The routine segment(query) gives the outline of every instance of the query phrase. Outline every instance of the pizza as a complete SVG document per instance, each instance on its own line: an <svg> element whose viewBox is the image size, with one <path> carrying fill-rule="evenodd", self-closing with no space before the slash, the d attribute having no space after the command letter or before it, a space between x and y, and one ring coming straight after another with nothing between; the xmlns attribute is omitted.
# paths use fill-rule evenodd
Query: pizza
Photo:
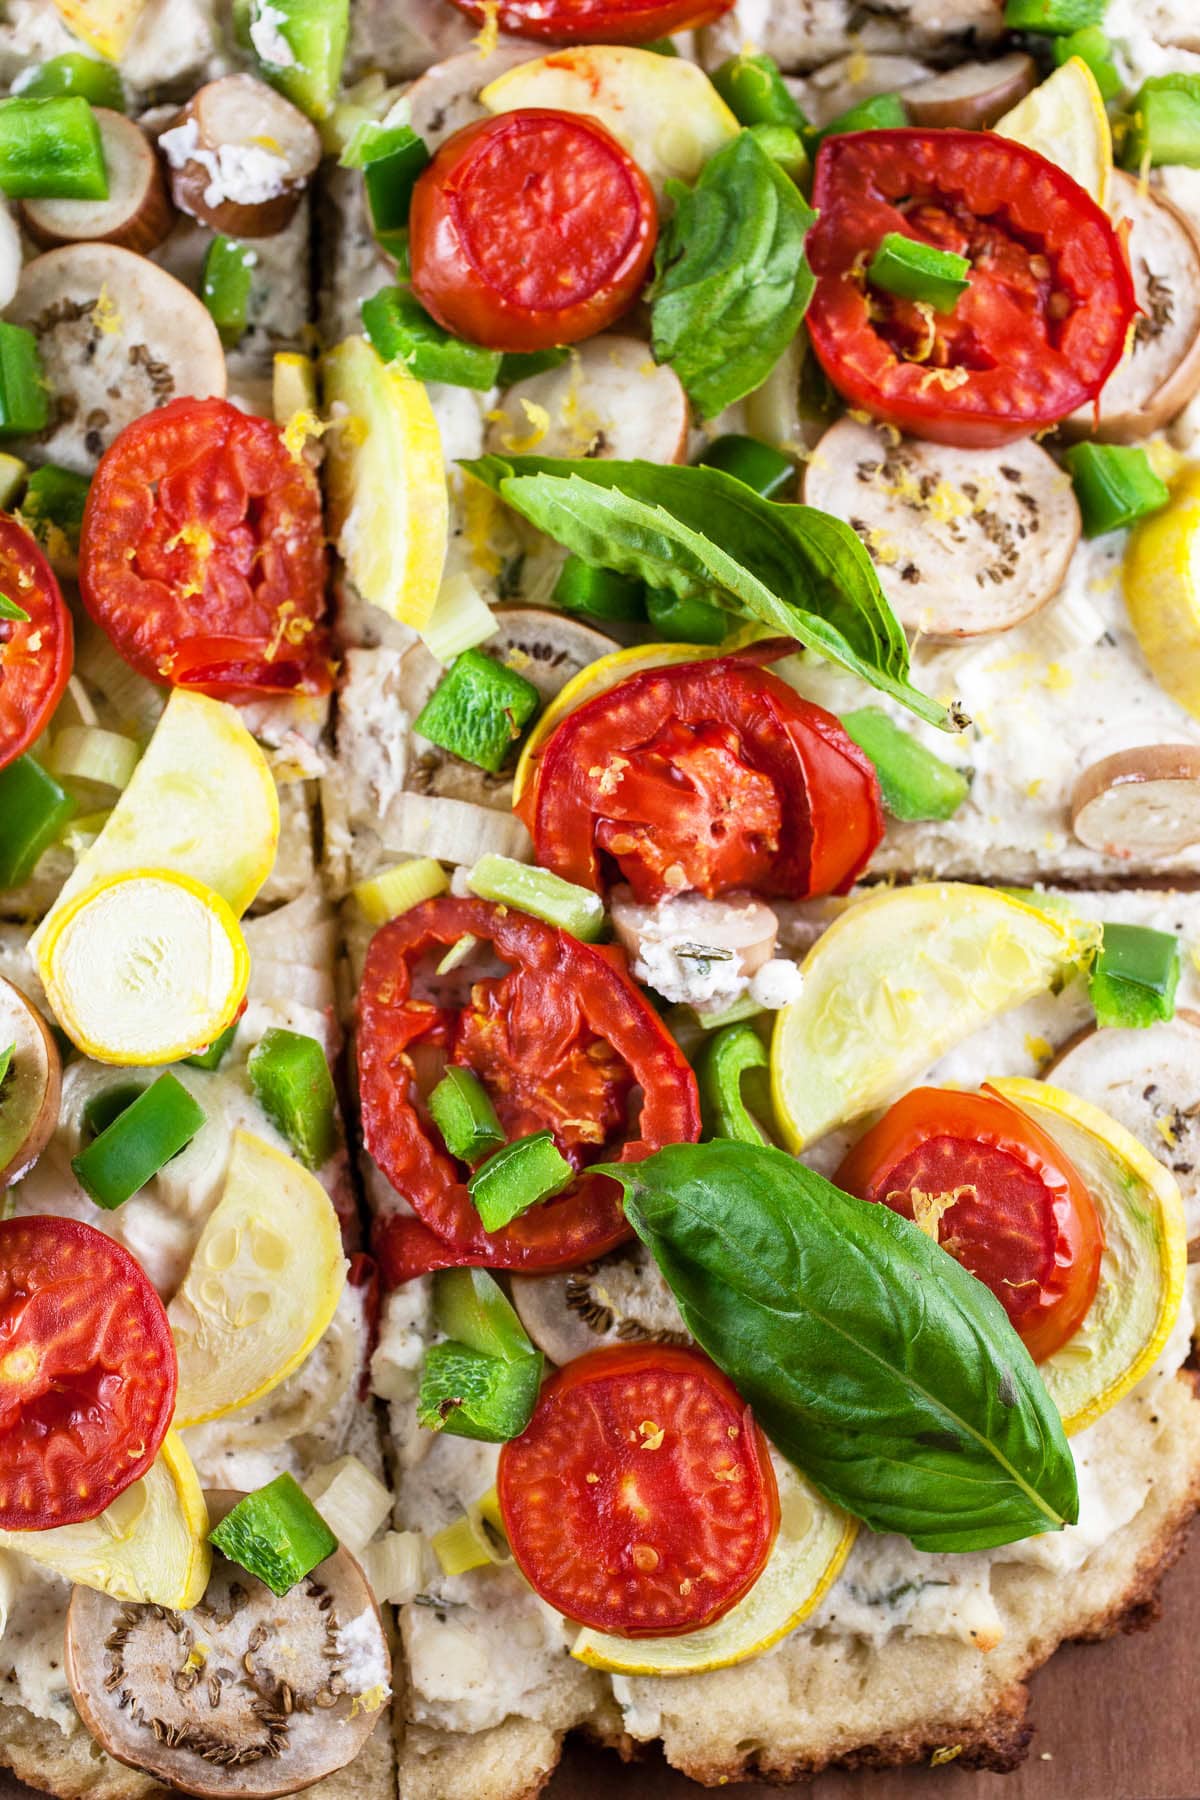
<svg viewBox="0 0 1200 1800"><path fill-rule="evenodd" d="M688 0L9 0L0 39L0 1765L60 1800L138 1800L164 1788L220 1800L318 1790L337 1800L523 1800L545 1786L572 1731L630 1757L653 1745L699 1785L910 1762L1011 1770L1029 1747L1025 1680L1062 1644L1146 1622L1200 1500L1193 1247L1200 1230L1200 36L1182 4L965 0L954 6Z"/></svg>

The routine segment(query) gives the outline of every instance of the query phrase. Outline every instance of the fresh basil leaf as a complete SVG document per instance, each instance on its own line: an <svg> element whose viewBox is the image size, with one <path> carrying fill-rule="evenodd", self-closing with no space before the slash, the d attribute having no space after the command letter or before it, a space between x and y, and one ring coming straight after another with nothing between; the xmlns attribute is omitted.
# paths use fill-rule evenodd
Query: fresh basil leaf
<svg viewBox="0 0 1200 1800"><path fill-rule="evenodd" d="M810 507L768 501L717 468L614 461L489 456L463 464L528 520L590 564L640 578L653 588L667 588L681 598L702 597L793 637L900 702L924 720L946 729L960 728L967 720L911 686L907 640L881 589L872 562L856 533L842 521Z"/></svg>
<svg viewBox="0 0 1200 1800"><path fill-rule="evenodd" d="M628 1221L655 1256L692 1335L732 1380L771 1439L825 1494L878 1531L903 1533L922 1551L979 1550L1061 1528L1078 1517L1077 1475L1060 1419L1025 1348L991 1292L913 1224L885 1206L853 1199L780 1150L719 1141L669 1147L638 1163L604 1166L624 1186Z"/></svg>
<svg viewBox="0 0 1200 1800"><path fill-rule="evenodd" d="M710 418L760 385L799 328L813 292L814 279L804 254L805 238L816 217L792 181L748 130L742 132L707 162L692 190L673 182L667 189L677 206L660 234L651 309L652 348L657 361L671 365L703 417Z"/></svg>

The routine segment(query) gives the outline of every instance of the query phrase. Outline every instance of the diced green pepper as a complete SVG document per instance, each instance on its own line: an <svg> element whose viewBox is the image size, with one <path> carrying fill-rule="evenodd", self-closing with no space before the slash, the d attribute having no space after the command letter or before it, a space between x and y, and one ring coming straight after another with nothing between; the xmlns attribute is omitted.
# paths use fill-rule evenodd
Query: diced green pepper
<svg viewBox="0 0 1200 1800"><path fill-rule="evenodd" d="M467 885L479 898L509 906L542 919L584 942L594 942L602 935L606 922L603 900L591 890L567 881L549 871L490 852L479 858L468 874Z"/></svg>
<svg viewBox="0 0 1200 1800"><path fill-rule="evenodd" d="M44 429L50 418L49 398L36 338L32 331L6 321L0 321L0 436L35 433Z"/></svg>
<svg viewBox="0 0 1200 1800"><path fill-rule="evenodd" d="M1108 0L1006 0L1003 22L1007 28L1046 34L1065 34L1102 23Z"/></svg>
<svg viewBox="0 0 1200 1800"><path fill-rule="evenodd" d="M430 1093L428 1099L429 1112L450 1154L465 1161L473 1163L488 1155L505 1142L505 1134L486 1090L470 1069L451 1065Z"/></svg>
<svg viewBox="0 0 1200 1800"><path fill-rule="evenodd" d="M716 437L697 458L698 465L717 468L739 480L764 498L773 498L796 484L796 464L784 452L761 440L745 434L731 433Z"/></svg>
<svg viewBox="0 0 1200 1800"><path fill-rule="evenodd" d="M562 365L570 357L570 350L565 347L527 352L511 352L502 354L498 384L505 388L520 381Z"/></svg>
<svg viewBox="0 0 1200 1800"><path fill-rule="evenodd" d="M76 810L76 802L30 755L24 755L0 770L0 889L17 887L28 878L43 853L59 836Z"/></svg>
<svg viewBox="0 0 1200 1800"><path fill-rule="evenodd" d="M441 748L492 773L499 773L510 757L524 729L542 705L538 690L521 675L473 648L461 653L418 716L413 729Z"/></svg>
<svg viewBox="0 0 1200 1800"><path fill-rule="evenodd" d="M541 1383L542 1363L541 1354L510 1360L484 1354L456 1342L434 1344L426 1353L417 1401L418 1422L426 1429L486 1442L503 1442L520 1435L531 1419Z"/></svg>
<svg viewBox="0 0 1200 1800"><path fill-rule="evenodd" d="M969 779L963 772L941 760L879 708L867 707L842 716L843 729L874 763L885 807L894 817L904 820L940 820L952 817L969 794Z"/></svg>
<svg viewBox="0 0 1200 1800"><path fill-rule="evenodd" d="M696 596L681 598L669 590L648 588L645 597L647 617L664 641L710 645L721 644L734 627L735 621L723 608Z"/></svg>
<svg viewBox="0 0 1200 1800"><path fill-rule="evenodd" d="M697 1060L697 1073L706 1135L752 1144L765 1144L771 1141L748 1109L743 1092L743 1080L748 1074L768 1068L767 1050L755 1029L749 1023L735 1023L715 1032L705 1040Z"/></svg>
<svg viewBox="0 0 1200 1800"><path fill-rule="evenodd" d="M856 104L819 130L809 134L809 145L812 150L827 137L866 130L902 128L908 124L908 116L900 96L894 93L886 93Z"/></svg>
<svg viewBox="0 0 1200 1800"><path fill-rule="evenodd" d="M327 118L336 102L349 31L349 0L234 0L235 29L240 42L253 51L265 79L315 121ZM281 52L286 49L286 57L273 55L277 48Z"/></svg>
<svg viewBox="0 0 1200 1800"><path fill-rule="evenodd" d="M1061 66L1073 58L1081 59L1093 73L1103 101L1110 101L1121 91L1122 81L1112 57L1112 45L1100 26L1086 26L1081 29L1054 39L1053 53L1056 66Z"/></svg>
<svg viewBox="0 0 1200 1800"><path fill-rule="evenodd" d="M108 199L109 190L104 153L96 117L88 101L79 95L34 98L18 95L0 101L0 189L11 198Z"/></svg>
<svg viewBox="0 0 1200 1800"><path fill-rule="evenodd" d="M380 290L362 303L361 312L366 335L383 362L402 362L420 381L433 381L480 390L494 387L500 378L501 353L459 340L437 323L420 304L410 288L397 286Z"/></svg>
<svg viewBox="0 0 1200 1800"><path fill-rule="evenodd" d="M30 78L20 83L17 90L23 98L42 98L78 95L92 105L123 112L125 105L123 89L118 70L109 64L78 52L67 52L51 58L34 69Z"/></svg>
<svg viewBox="0 0 1200 1800"><path fill-rule="evenodd" d="M93 1094L85 1104L82 1115L83 1137L89 1141L108 1129L116 1120L145 1090L144 1084L137 1081L122 1081Z"/></svg>
<svg viewBox="0 0 1200 1800"><path fill-rule="evenodd" d="M1173 164L1200 168L1200 74L1177 73L1147 78L1133 100L1130 122L1122 146L1122 162L1129 169Z"/></svg>
<svg viewBox="0 0 1200 1800"><path fill-rule="evenodd" d="M74 471L47 463L30 474L20 508L21 516L43 548L51 555L63 545L72 556L78 553L83 517L90 485L88 478Z"/></svg>
<svg viewBox="0 0 1200 1800"><path fill-rule="evenodd" d="M110 1211L120 1206L149 1182L158 1171L191 1141L208 1116L191 1094L171 1073L164 1073L126 1104L121 1089L110 1090L109 1105L119 1109L88 1146L71 1159L75 1177L96 1204ZM106 1113L93 1111L92 1117L99 1125Z"/></svg>
<svg viewBox="0 0 1200 1800"><path fill-rule="evenodd" d="M482 1269L464 1268L438 1272L434 1278L434 1316L439 1329L451 1339L476 1352L509 1361L540 1356L527 1335L515 1310L492 1275Z"/></svg>
<svg viewBox="0 0 1200 1800"><path fill-rule="evenodd" d="M668 57L678 57L679 51L672 38L668 37L662 37L642 43L639 48L655 54Z"/></svg>
<svg viewBox="0 0 1200 1800"><path fill-rule="evenodd" d="M338 1143L336 1096L324 1049L314 1038L282 1028L270 1028L250 1053L247 1065L253 1088L264 1111L286 1138L306 1168L317 1169L333 1155Z"/></svg>
<svg viewBox="0 0 1200 1800"><path fill-rule="evenodd" d="M565 610L603 619L640 619L645 617L644 589L641 582L608 570L591 566L572 553L564 562L551 596L552 600Z"/></svg>
<svg viewBox="0 0 1200 1800"><path fill-rule="evenodd" d="M969 284L970 263L968 258L935 247L897 232L889 232L884 236L867 266L867 279L873 285L895 295L929 304L939 313L950 313Z"/></svg>
<svg viewBox="0 0 1200 1800"><path fill-rule="evenodd" d="M238 1022L235 1020L206 1048L183 1059L185 1063L191 1066L210 1071L218 1068L224 1056L232 1044L238 1029Z"/></svg>
<svg viewBox="0 0 1200 1800"><path fill-rule="evenodd" d="M497 1231L531 1208L561 1192L576 1177L572 1165L558 1151L551 1132L547 1130L508 1143L483 1162L468 1180L468 1191L486 1231Z"/></svg>
<svg viewBox="0 0 1200 1800"><path fill-rule="evenodd" d="M743 52L722 63L711 75L712 83L740 123L745 126L784 126L799 132L807 127L808 122L786 85L778 64L769 55Z"/></svg>
<svg viewBox="0 0 1200 1800"><path fill-rule="evenodd" d="M216 325L223 344L227 347L237 346L248 326L249 303L257 254L254 249L222 234L216 234L208 246L202 267L201 296Z"/></svg>
<svg viewBox="0 0 1200 1800"><path fill-rule="evenodd" d="M1141 447L1083 442L1068 449L1062 456L1071 476L1082 517L1084 536L1092 538L1129 525L1168 504L1169 488L1154 471L1145 450Z"/></svg>
<svg viewBox="0 0 1200 1800"><path fill-rule="evenodd" d="M338 1549L338 1540L290 1473L283 1474L237 1503L209 1534L209 1540L223 1555L262 1582L277 1596L284 1596L315 1567Z"/></svg>
<svg viewBox="0 0 1200 1800"><path fill-rule="evenodd" d="M749 127L750 132L767 156L779 165L792 181L800 184L806 181L810 171L809 157L804 141L798 131L787 126L762 124Z"/></svg>
<svg viewBox="0 0 1200 1800"><path fill-rule="evenodd" d="M1144 1028L1173 1017L1181 964L1179 941L1174 934L1128 924L1104 923L1101 948L1090 976L1089 993L1100 1027Z"/></svg>
<svg viewBox="0 0 1200 1800"><path fill-rule="evenodd" d="M423 141L407 126L387 127L369 124L360 128L341 159L344 166L362 166L373 230L378 234L407 228L412 194L416 181L430 161L429 152Z"/></svg>

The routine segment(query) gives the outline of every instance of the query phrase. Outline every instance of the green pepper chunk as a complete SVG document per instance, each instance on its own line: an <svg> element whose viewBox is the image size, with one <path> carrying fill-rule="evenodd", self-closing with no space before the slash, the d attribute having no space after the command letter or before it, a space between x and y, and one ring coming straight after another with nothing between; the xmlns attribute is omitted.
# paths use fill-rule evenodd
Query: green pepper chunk
<svg viewBox="0 0 1200 1800"><path fill-rule="evenodd" d="M479 390L489 389L498 383L502 354L459 340L439 325L420 304L410 288L397 286L380 290L362 303L361 312L366 335L383 362L402 362L420 381L434 381Z"/></svg>
<svg viewBox="0 0 1200 1800"><path fill-rule="evenodd" d="M48 424L50 413L48 392L36 338L30 329L0 320L0 437L41 431Z"/></svg>
<svg viewBox="0 0 1200 1800"><path fill-rule="evenodd" d="M798 131L787 126L763 124L750 126L750 132L767 156L779 165L792 181L798 184L806 182L810 169L808 153L803 139Z"/></svg>
<svg viewBox="0 0 1200 1800"><path fill-rule="evenodd" d="M362 166L373 230L378 234L407 228L412 195L416 181L430 161L429 152L423 141L407 126L386 127L368 123L359 129L342 159L344 166Z"/></svg>
<svg viewBox="0 0 1200 1800"><path fill-rule="evenodd" d="M968 796L969 781L965 773L942 760L896 723L880 708L868 707L842 715L841 723L849 736L865 752L875 767L884 805L893 816L905 821L950 819Z"/></svg>
<svg viewBox="0 0 1200 1800"><path fill-rule="evenodd" d="M218 1068L224 1056L232 1044L238 1029L238 1023L235 1019L208 1047L182 1059L187 1065L210 1071Z"/></svg>
<svg viewBox="0 0 1200 1800"><path fill-rule="evenodd" d="M250 1053L247 1068L257 1097L267 1115L288 1140L301 1162L309 1169L318 1168L332 1156L339 1142L335 1091L324 1049L314 1038L282 1028L270 1028Z"/></svg>
<svg viewBox="0 0 1200 1800"><path fill-rule="evenodd" d="M467 1183L469 1194L485 1230L491 1232L499 1230L534 1206L562 1192L576 1176L573 1167L557 1149L551 1131L545 1130L513 1141L500 1148L476 1169Z"/></svg>
<svg viewBox="0 0 1200 1800"><path fill-rule="evenodd" d="M201 282L201 296L217 328L223 344L228 348L236 346L247 330L250 297L257 254L252 248L222 234L216 234L208 245L203 264Z"/></svg>
<svg viewBox="0 0 1200 1800"><path fill-rule="evenodd" d="M1139 446L1110 445L1086 442L1071 447L1062 456L1071 476L1082 517L1084 535L1089 539L1129 525L1168 504L1169 488L1154 471L1145 450Z"/></svg>
<svg viewBox="0 0 1200 1800"><path fill-rule="evenodd" d="M472 648L459 655L416 719L414 730L449 752L492 773L499 773L512 753L524 729L542 704L538 690L520 674Z"/></svg>
<svg viewBox="0 0 1200 1800"><path fill-rule="evenodd" d="M1090 976L1089 993L1100 1027L1143 1028L1174 1017L1175 996L1181 971L1179 940L1175 934L1129 924L1104 923L1101 948Z"/></svg>
<svg viewBox="0 0 1200 1800"><path fill-rule="evenodd" d="M812 150L830 136L867 130L900 128L908 125L908 116L900 95L893 93L886 93L861 102L853 106L818 131L809 133L809 145Z"/></svg>
<svg viewBox="0 0 1200 1800"><path fill-rule="evenodd" d="M593 567L571 552L563 564L551 596L552 600L564 610L603 619L633 620L645 618L644 588L641 582L609 570Z"/></svg>
<svg viewBox="0 0 1200 1800"><path fill-rule="evenodd" d="M77 52L67 52L51 58L34 69L30 78L20 83L17 91L23 98L41 98L79 95L91 105L114 111L125 111L123 88L118 70L111 65Z"/></svg>
<svg viewBox="0 0 1200 1800"><path fill-rule="evenodd" d="M767 1069L767 1051L756 1030L748 1023L735 1023L712 1033L705 1041L697 1061L697 1072L706 1136L760 1145L771 1141L747 1107L743 1092L743 1080L750 1073Z"/></svg>
<svg viewBox="0 0 1200 1800"><path fill-rule="evenodd" d="M776 447L747 434L731 433L716 437L697 458L698 465L716 468L736 478L764 498L773 498L796 483L796 466L792 459Z"/></svg>
<svg viewBox="0 0 1200 1800"><path fill-rule="evenodd" d="M97 1098L107 1103L103 1108L93 1107L89 1117L101 1130L88 1146L72 1158L71 1166L76 1178L95 1203L107 1210L115 1210L151 1180L161 1168L189 1143L208 1117L190 1092L171 1073L164 1073L130 1100L128 1086L116 1088Z"/></svg>
<svg viewBox="0 0 1200 1800"><path fill-rule="evenodd" d="M1055 35L1071 33L1102 23L1108 0L1006 0L1003 22L1006 28Z"/></svg>
<svg viewBox="0 0 1200 1800"><path fill-rule="evenodd" d="M101 138L92 106L80 95L33 98L18 95L0 101L0 189L11 198L52 198L99 201L109 197L108 179Z"/></svg>
<svg viewBox="0 0 1200 1800"><path fill-rule="evenodd" d="M315 1567L338 1549L338 1540L291 1474L285 1472L263 1487L241 1499L209 1533L209 1540L224 1556L264 1583L278 1597L286 1594Z"/></svg>
<svg viewBox="0 0 1200 1800"><path fill-rule="evenodd" d="M749 127L762 125L787 127L798 132L807 128L808 121L787 87L777 62L768 55L742 52L721 64L710 76L713 84L740 124Z"/></svg>
<svg viewBox="0 0 1200 1800"><path fill-rule="evenodd" d="M476 1076L466 1068L451 1065L429 1094L427 1108L450 1154L467 1162L476 1162L505 1143L505 1134L486 1090Z"/></svg>
<svg viewBox="0 0 1200 1800"><path fill-rule="evenodd" d="M867 266L867 280L875 286L895 295L931 305L937 313L950 313L969 284L970 263L968 258L935 247L897 232L889 232L884 236Z"/></svg>
<svg viewBox="0 0 1200 1800"><path fill-rule="evenodd" d="M1128 169L1174 164L1195 168L1200 167L1200 75L1178 73L1147 78L1134 98L1129 126L1122 147L1122 162Z"/></svg>
<svg viewBox="0 0 1200 1800"><path fill-rule="evenodd" d="M571 352L567 347L527 352L502 352L498 384L505 387L538 374L560 366L568 360Z"/></svg>
<svg viewBox="0 0 1200 1800"><path fill-rule="evenodd" d="M646 610L649 621L665 641L711 645L721 644L733 628L734 620L723 608L696 596L681 598L668 589L646 589Z"/></svg>
<svg viewBox="0 0 1200 1800"><path fill-rule="evenodd" d="M1091 25L1054 39L1053 53L1056 66L1060 66L1074 58L1082 60L1092 72L1103 100L1108 103L1120 92L1122 85L1121 77L1112 58L1112 44L1099 25Z"/></svg>
<svg viewBox="0 0 1200 1800"><path fill-rule="evenodd" d="M52 555L56 547L56 537L72 556L78 553L83 517L90 486L88 478L74 471L47 463L34 470L30 475L20 507L21 516L43 549Z"/></svg>
<svg viewBox="0 0 1200 1800"><path fill-rule="evenodd" d="M540 1359L515 1310L492 1275L482 1269L464 1268L438 1272L434 1279L434 1314L437 1325L449 1338L476 1352L505 1360L516 1360L533 1357Z"/></svg>
<svg viewBox="0 0 1200 1800"><path fill-rule="evenodd" d="M540 1354L511 1361L477 1352L458 1342L434 1344L426 1353L417 1402L418 1422L426 1429L486 1442L503 1442L520 1435L531 1419L540 1387L542 1364Z"/></svg>
<svg viewBox="0 0 1200 1800"><path fill-rule="evenodd" d="M24 755L0 770L0 889L15 888L25 881L32 873L43 852L57 839L76 810L76 801L30 755Z"/></svg>

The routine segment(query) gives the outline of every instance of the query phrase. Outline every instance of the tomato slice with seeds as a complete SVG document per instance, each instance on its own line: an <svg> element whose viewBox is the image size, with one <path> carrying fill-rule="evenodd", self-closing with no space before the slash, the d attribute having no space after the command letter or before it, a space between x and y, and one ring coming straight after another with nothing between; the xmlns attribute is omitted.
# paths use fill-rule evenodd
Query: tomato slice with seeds
<svg viewBox="0 0 1200 1800"><path fill-rule="evenodd" d="M164 1308L147 1276L128 1251L93 1226L65 1217L32 1215L0 1221L0 1527L9 1530L39 1530L92 1519L148 1471L172 1422L177 1382L176 1350Z"/></svg>
<svg viewBox="0 0 1200 1800"><path fill-rule="evenodd" d="M410 214L411 281L420 302L446 329L473 342L501 351L532 351L572 343L603 330L631 306L647 275L658 232L654 194L644 173L602 125L582 115L545 109L520 109L464 127L445 142L415 185Z"/></svg>
<svg viewBox="0 0 1200 1800"><path fill-rule="evenodd" d="M453 0L453 4L482 26L493 10L500 29L513 35L559 43L574 42L639 44L711 23L731 9L735 0L501 0L498 8L485 5L483 0Z"/></svg>
<svg viewBox="0 0 1200 1800"><path fill-rule="evenodd" d="M1095 398L1123 355L1137 303L1125 248L1107 215L1073 179L1035 151L1004 137L978 131L901 129L834 135L820 146L812 196L819 218L807 242L816 285L806 321L814 350L829 379L849 403L918 436L960 446L998 446L1054 423ZM893 231L970 258L969 287L948 314L869 286L864 269L885 235Z"/></svg>
<svg viewBox="0 0 1200 1800"><path fill-rule="evenodd" d="M692 890L712 898L737 889L772 896L801 897L845 890L865 866L884 832L879 790L873 766L832 714L804 699L761 664L795 650L791 640L770 640L729 656L650 669L629 677L570 712L546 742L518 808L534 839L539 862L563 878L600 892L624 879L642 904Z"/></svg>
<svg viewBox="0 0 1200 1800"><path fill-rule="evenodd" d="M528 1270L571 1267L609 1250L628 1236L618 1182L586 1171L594 1160L634 1160L666 1144L698 1140L701 1118L694 1074L660 1020L626 972L621 951L582 943L542 921L479 900L446 898L424 902L378 930L368 950L359 1000L358 1065L365 1147L417 1216L394 1215L376 1224L375 1248L387 1286L432 1268L467 1265ZM534 1207L497 1233L485 1233L466 1189L467 1167L445 1153L423 1100L448 1061L469 1069L484 1083L510 1141L548 1128L581 1177L559 1197ZM414 993L414 973L437 947L453 945L467 935L492 948L508 972L465 981L470 990L457 1005L437 1002ZM635 1088L641 1094L635 1127L630 1115Z"/></svg>
<svg viewBox="0 0 1200 1800"><path fill-rule="evenodd" d="M865 1200L880 1201L919 1223L998 1298L1035 1361L1045 1360L1072 1337L1088 1312L1098 1286L1103 1234L1089 1190L1072 1163L1033 1120L987 1088L979 1095L925 1086L899 1100L852 1149L836 1175L837 1185Z"/></svg>
<svg viewBox="0 0 1200 1800"><path fill-rule="evenodd" d="M0 609L0 769L21 756L47 726L71 674L73 651L72 622L55 576L30 533L14 519L0 513L0 595L28 617L10 618Z"/></svg>
<svg viewBox="0 0 1200 1800"><path fill-rule="evenodd" d="M501 1449L497 1486L505 1530L517 1565L541 1598L573 1621L627 1638L680 1635L716 1621L742 1598L762 1572L778 1531L778 1491L766 1440L730 1381L703 1353L689 1347L621 1346L586 1353L547 1380L528 1428Z"/></svg>
<svg viewBox="0 0 1200 1800"><path fill-rule="evenodd" d="M330 647L324 622L326 557L320 498L313 470L285 447L280 429L270 420L250 416L225 400L180 398L127 426L103 456L91 485L82 526L79 580L85 606L127 662L148 678L225 698L276 693L324 694L333 686Z"/></svg>

